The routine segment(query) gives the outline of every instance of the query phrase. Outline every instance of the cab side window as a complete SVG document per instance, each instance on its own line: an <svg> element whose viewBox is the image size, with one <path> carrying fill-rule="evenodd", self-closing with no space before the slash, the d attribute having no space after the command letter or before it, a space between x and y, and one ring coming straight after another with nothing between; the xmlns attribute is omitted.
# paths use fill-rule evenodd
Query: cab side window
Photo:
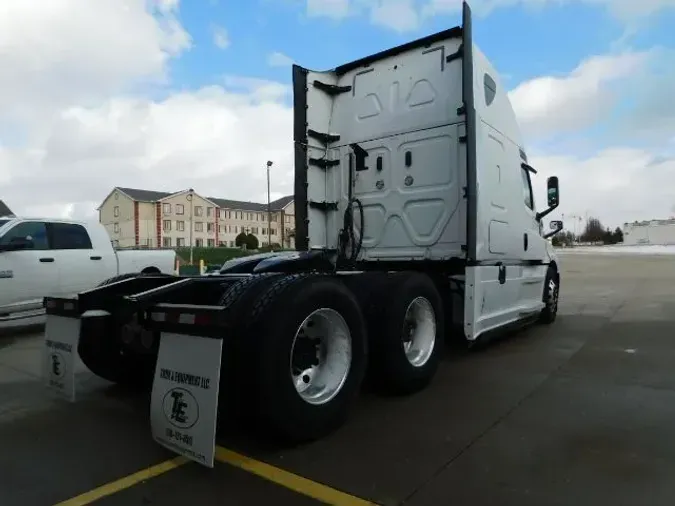
<svg viewBox="0 0 675 506"><path fill-rule="evenodd" d="M523 191L524 203L529 209L534 210L534 206L533 195L530 176L530 172L525 168L521 168L521 172Z"/></svg>
<svg viewBox="0 0 675 506"><path fill-rule="evenodd" d="M77 224L63 223L50 223L51 234L52 236L53 249L63 250L84 249L92 249L92 243L87 231L83 226Z"/></svg>
<svg viewBox="0 0 675 506"><path fill-rule="evenodd" d="M28 241L27 247L22 249L37 250L46 250L50 249L45 222L34 222L21 222L8 231L5 235L0 238L0 245L8 245L21 240Z"/></svg>

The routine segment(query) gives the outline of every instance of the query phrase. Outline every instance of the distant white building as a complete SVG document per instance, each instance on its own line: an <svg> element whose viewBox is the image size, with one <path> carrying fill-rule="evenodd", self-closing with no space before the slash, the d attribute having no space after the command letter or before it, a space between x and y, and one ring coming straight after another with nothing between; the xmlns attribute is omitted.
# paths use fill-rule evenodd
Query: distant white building
<svg viewBox="0 0 675 506"><path fill-rule="evenodd" d="M622 242L626 245L638 245L642 244L649 245L664 245L675 244L675 218L663 220L652 220L639 222L625 223L623 227L623 231L624 237Z"/></svg>

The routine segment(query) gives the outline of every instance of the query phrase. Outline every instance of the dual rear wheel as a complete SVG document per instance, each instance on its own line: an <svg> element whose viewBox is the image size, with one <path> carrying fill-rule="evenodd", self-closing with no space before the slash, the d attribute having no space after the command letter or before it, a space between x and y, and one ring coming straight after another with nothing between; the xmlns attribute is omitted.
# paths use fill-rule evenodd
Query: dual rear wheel
<svg viewBox="0 0 675 506"><path fill-rule="evenodd" d="M443 350L444 321L441 298L433 282L424 274L401 273L378 278L378 287L367 301L360 297L356 284L365 280L349 276L344 281L336 276L305 274L286 275L263 283L248 306L246 323L240 326L230 372L225 377L223 387L234 392L238 399L236 409L263 432L294 442L312 441L328 434L343 424L357 395L368 368L381 387L396 393L412 393L427 386L437 369Z"/></svg>

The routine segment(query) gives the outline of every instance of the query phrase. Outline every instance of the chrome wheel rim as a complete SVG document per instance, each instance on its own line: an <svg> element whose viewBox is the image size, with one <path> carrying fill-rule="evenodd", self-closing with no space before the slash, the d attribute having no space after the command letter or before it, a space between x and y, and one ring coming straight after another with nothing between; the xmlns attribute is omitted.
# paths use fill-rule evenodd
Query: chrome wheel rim
<svg viewBox="0 0 675 506"><path fill-rule="evenodd" d="M297 393L306 402L313 405L321 405L331 401L342 389L349 373L352 357L352 342L350 330L346 322L339 312L329 308L322 308L314 311L299 325L294 337L290 357L290 374Z"/></svg>
<svg viewBox="0 0 675 506"><path fill-rule="evenodd" d="M420 296L414 299L409 305L405 313L402 338L405 355L410 364L416 367L421 367L426 364L432 355L435 346L436 334L436 322L435 313L432 304L425 298Z"/></svg>
<svg viewBox="0 0 675 506"><path fill-rule="evenodd" d="M556 313L558 306L558 287L554 279L550 279L548 285L548 300L547 302L551 313Z"/></svg>

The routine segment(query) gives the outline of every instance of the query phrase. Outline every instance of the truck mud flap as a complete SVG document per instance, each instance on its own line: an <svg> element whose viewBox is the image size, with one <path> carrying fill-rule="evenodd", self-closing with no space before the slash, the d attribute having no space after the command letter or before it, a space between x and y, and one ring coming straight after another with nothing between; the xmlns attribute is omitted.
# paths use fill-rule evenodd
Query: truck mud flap
<svg viewBox="0 0 675 506"><path fill-rule="evenodd" d="M76 389L75 374L76 368L82 367L77 351L80 332L80 316L77 299L70 299L46 297L44 303L46 311L45 336L42 358L42 374L44 383L49 390L72 402L76 400Z"/></svg>
<svg viewBox="0 0 675 506"><path fill-rule="evenodd" d="M174 452L209 468L214 467L223 338L227 333L227 327L223 325L224 306L201 306L158 304L149 310L148 319L144 322L147 328L161 332L157 363L152 387L150 412L152 437L157 443Z"/></svg>

